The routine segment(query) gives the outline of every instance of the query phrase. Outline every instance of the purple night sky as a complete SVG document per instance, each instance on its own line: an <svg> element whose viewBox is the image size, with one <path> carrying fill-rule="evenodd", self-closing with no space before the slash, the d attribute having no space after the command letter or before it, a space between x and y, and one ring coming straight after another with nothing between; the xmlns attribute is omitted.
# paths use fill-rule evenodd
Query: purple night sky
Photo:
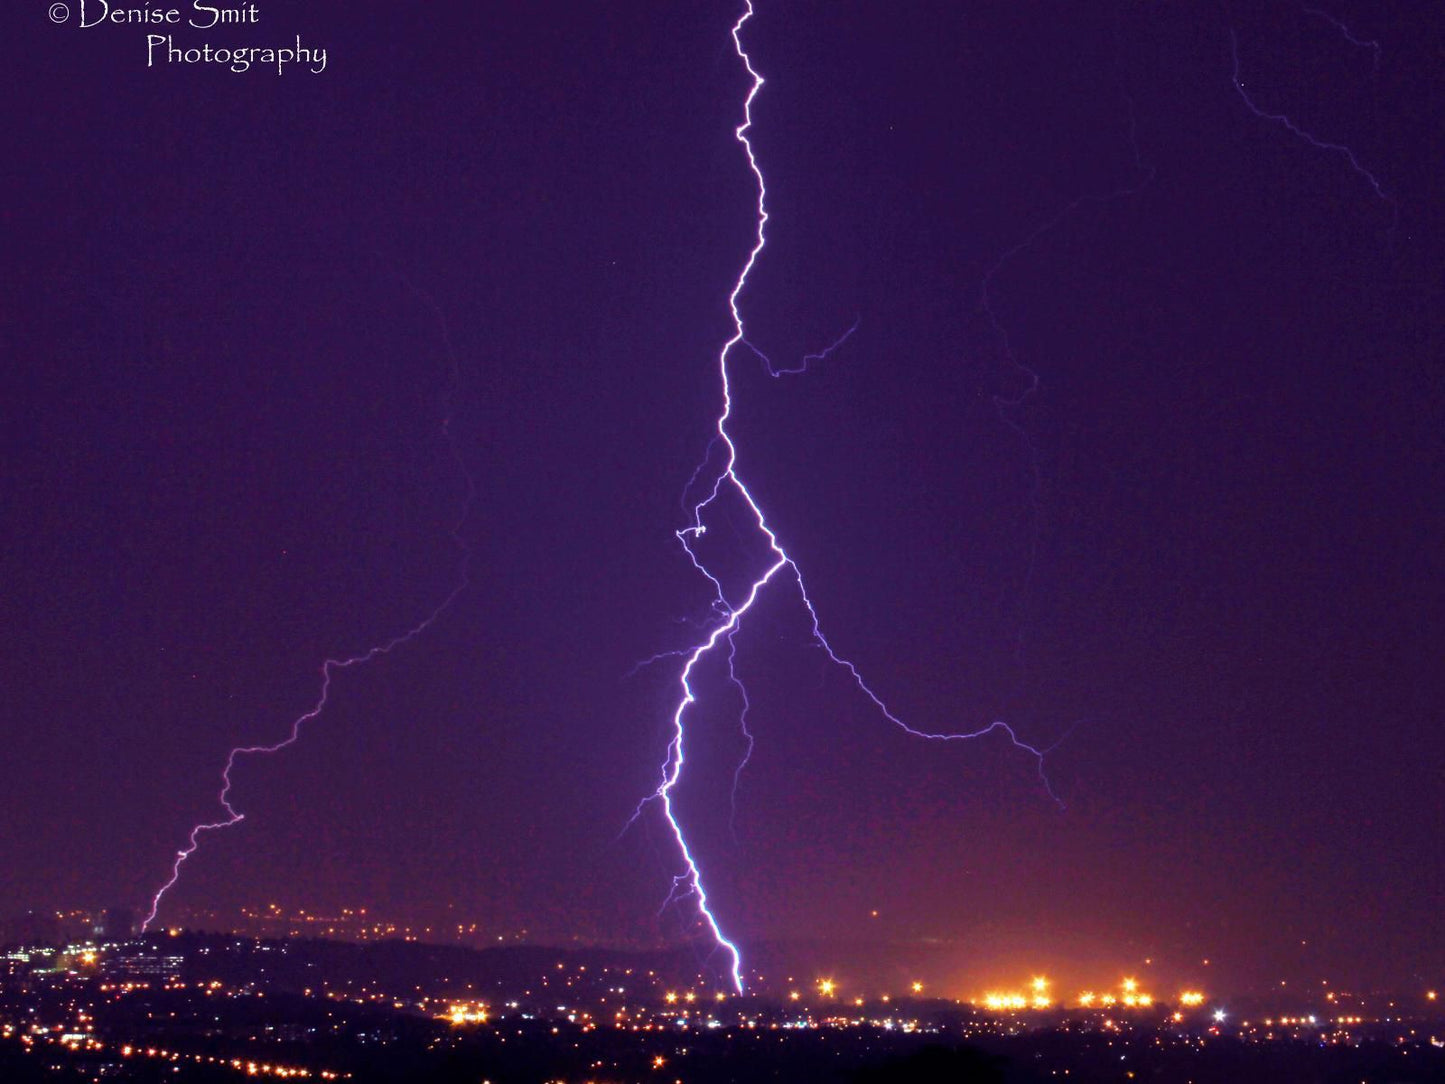
<svg viewBox="0 0 1445 1084"><path fill-rule="evenodd" d="M1223 983L1442 981L1445 880L1445 381L1438 119L1445 23L1420 5L879 3L761 1L743 39L766 84L753 105L752 143L768 183L768 245L740 298L750 343L782 367L858 330L805 374L776 379L742 346L730 355L738 468L805 580L828 640L911 727L974 732L999 719L1040 749L1062 810L1002 731L964 744L918 741L889 723L815 644L795 580L769 585L735 640L756 748L732 799L741 701L720 657L699 666L678 808L722 924L743 944L821 940L841 955L919 958L939 983L1156 962L1161 974ZM244 26L82 25L27 0L2 14L12 106L0 204L0 438L2 442L0 913L125 904L143 913L194 823L225 819L215 797L230 748L278 743L318 699L323 659L356 656L419 625L466 576L466 588L419 638L334 675L327 707L279 757L241 759L230 796L245 823L207 838L162 906L161 921L273 902L295 910L365 906L409 924L463 921L545 942L652 943L685 935L692 911L661 906L678 860L655 807L624 832L636 804L659 785L682 659L639 660L692 647L716 624L711 591L673 535L691 521L682 494L720 411L717 353L734 332L727 299L753 241L756 189L734 134L749 82L728 37L741 3L390 5L268 0ZM721 499L698 546L734 598L769 557L743 503ZM325 71L146 60L148 33L191 45L325 47Z"/></svg>

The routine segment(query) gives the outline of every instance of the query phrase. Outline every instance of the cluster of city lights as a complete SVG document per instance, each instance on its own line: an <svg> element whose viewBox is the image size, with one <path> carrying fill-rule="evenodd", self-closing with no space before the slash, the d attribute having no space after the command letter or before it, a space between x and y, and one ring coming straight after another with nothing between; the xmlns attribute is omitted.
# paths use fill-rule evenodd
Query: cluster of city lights
<svg viewBox="0 0 1445 1084"><path fill-rule="evenodd" d="M991 991L984 994L981 1005L992 1011L1017 1011L1031 1008L1040 1010L1050 1008L1053 1004L1053 1000L1049 993L1049 981L1043 977L1037 977L1032 980L1029 991L1017 991L1005 992Z"/></svg>
<svg viewBox="0 0 1445 1084"><path fill-rule="evenodd" d="M346 1079L350 1074L327 1070L319 1070L240 1058L231 1058L172 1050L154 1046L122 1045L119 1050L120 1057L127 1059L151 1059L176 1063L186 1063L209 1065L231 1069L253 1077L272 1077L280 1079L313 1079L331 1081ZM64 1033L57 1039L49 1039L73 1051L102 1052L108 1045L87 1033ZM48 1037L41 1035L20 1035L23 1046L30 1047L38 1037L43 1041ZM3 1037L8 1038L16 1032L12 1025L3 1028ZM181 1071L177 1065L174 1072Z"/></svg>
<svg viewBox="0 0 1445 1084"><path fill-rule="evenodd" d="M817 992L824 998L832 998L838 995L838 985L836 981L830 978L820 978L816 983ZM913 981L908 988L912 996L921 996L924 991L924 984L920 981ZM789 1000L796 1002L802 998L801 992L793 989L789 994ZM891 995L885 994L880 997L881 1002L888 1003L891 999ZM860 1005L864 1004L864 998L855 998L855 1004Z"/></svg>
<svg viewBox="0 0 1445 1084"><path fill-rule="evenodd" d="M452 1003L442 1018L457 1026L489 1022L489 1013L488 1006L480 1003Z"/></svg>
<svg viewBox="0 0 1445 1084"><path fill-rule="evenodd" d="M986 992L977 1004L991 1011L1047 1010L1059 1004L1050 992L1050 981L1044 977L1035 977L1026 989ZM1077 995L1073 1004L1079 1008L1152 1008L1156 1001L1154 995L1141 989L1136 979L1126 978L1120 982L1117 992L1085 990ZM1178 995L1177 1004L1184 1007L1197 1008L1205 1002L1205 994L1196 990L1185 990Z"/></svg>
<svg viewBox="0 0 1445 1084"><path fill-rule="evenodd" d="M327 1070L316 1070L237 1058L228 1058L173 1051L154 1047L144 1047L125 1046L120 1050L124 1058L147 1058L178 1062L184 1061L227 1067L254 1077L273 1077L283 1079L305 1079L338 1080L347 1078L351 1075Z"/></svg>

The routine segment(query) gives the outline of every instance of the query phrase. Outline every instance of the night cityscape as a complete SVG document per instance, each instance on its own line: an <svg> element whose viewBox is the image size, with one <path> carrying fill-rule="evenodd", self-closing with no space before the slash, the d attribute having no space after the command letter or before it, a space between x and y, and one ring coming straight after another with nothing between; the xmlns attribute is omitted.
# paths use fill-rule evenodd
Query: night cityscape
<svg viewBox="0 0 1445 1084"><path fill-rule="evenodd" d="M0 1065L7 1080L227 1080L249 1077L322 1080L889 1080L1120 1080L1437 1079L1445 1069L1445 1022L1432 991L1397 996L1322 988L1224 1000L1193 989L1154 995L1134 976L1088 991L1064 993L1045 975L1028 976L1017 989L957 997L913 981L890 993L837 978L747 974L747 995L730 994L707 970L688 975L687 953L513 947L476 949L391 938L373 943L175 931L112 940L103 929L127 916L70 913L43 917L54 934L91 923L91 936L50 947L12 949L5 954L0 1014ZM267 911L267 922L308 919Z"/></svg>
<svg viewBox="0 0 1445 1084"><path fill-rule="evenodd" d="M1445 16L1422 4L703 0L616 6L559 2L146 4L28 1L5 10L11 151L0 191L0 554L0 1083L288 1080L460 1084L1020 1082L1419 1084L1445 1080L1445 344L1440 143Z"/></svg>

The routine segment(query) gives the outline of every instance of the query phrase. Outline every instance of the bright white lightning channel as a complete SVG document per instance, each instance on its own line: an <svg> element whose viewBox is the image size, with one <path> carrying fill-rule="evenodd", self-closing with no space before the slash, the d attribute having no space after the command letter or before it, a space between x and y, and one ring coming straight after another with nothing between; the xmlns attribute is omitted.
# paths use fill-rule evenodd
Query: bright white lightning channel
<svg viewBox="0 0 1445 1084"><path fill-rule="evenodd" d="M995 722L971 732L935 733L915 729L896 716L866 682L854 664L834 651L820 628L818 616L799 569L767 523L763 511L736 470L736 447L727 427L734 408L727 360L738 345L751 350L738 302L766 242L766 183L748 135L753 123L751 109L764 81L741 42L742 30L755 13L752 0L745 0L745 10L730 31L736 53L752 82L743 102L743 121L734 131L757 185L755 240L727 300L734 330L717 357L723 403L704 463L695 471L686 491L690 494L704 477L718 443L726 450L722 464L702 500L690 505L688 525L675 533L693 566L710 581L715 591L714 607L723 620L693 649L677 653L686 657L679 676L680 697L672 716L672 731L659 787L638 806L638 815L651 802L659 804L678 848L683 871L675 876L669 902L694 899L699 917L728 961L728 973L737 992L743 989L741 954L711 909L698 862L675 815L673 796L685 764L686 715L698 697L691 683L696 666L723 641L727 641L729 676L739 685L734 667L734 638L744 618L767 586L784 570L796 585L810 618L813 639L837 665L845 669L886 720L917 738L942 742L974 739L998 731L1036 760L1041 780L1055 802L1059 802L1042 770L1045 752L1021 741L1007 723ZM719 578L696 553L695 543L706 531L703 514L730 488L750 510L758 529L767 540L771 562L736 605L728 601ZM768 368L773 376L804 371L808 361L824 357L853 333L851 328L836 343L793 369Z"/></svg>

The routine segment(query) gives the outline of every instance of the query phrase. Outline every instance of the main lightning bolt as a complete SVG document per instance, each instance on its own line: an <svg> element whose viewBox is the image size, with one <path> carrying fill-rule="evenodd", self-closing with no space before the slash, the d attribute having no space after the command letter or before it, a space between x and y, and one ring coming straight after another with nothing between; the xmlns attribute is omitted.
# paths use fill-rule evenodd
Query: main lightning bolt
<svg viewBox="0 0 1445 1084"><path fill-rule="evenodd" d="M734 410L728 360L739 345L760 357L773 377L801 372L842 345L857 327L856 323L832 345L791 368L776 367L748 342L739 304L752 271L764 249L768 219L766 182L749 137L753 122L751 108L764 83L742 43L742 30L755 13L752 0L745 0L745 10L730 30L735 50L751 82L743 103L743 120L734 132L757 186L756 225L753 244L727 300L734 330L716 358L723 402L704 461L693 474L684 493L684 505L706 479L703 496L689 505L689 522L675 534L692 565L713 585L713 608L721 620L692 649L677 653L685 658L678 680L680 696L671 718L671 733L659 787L639 805L633 820L651 803L659 805L679 851L682 871L675 876L668 902L694 900L699 918L729 962L727 970L736 991L743 989L741 952L727 936L710 905L700 867L675 812L674 795L686 763L686 717L698 698L692 681L699 664L725 642L729 677L741 688L735 669L735 638L743 620L770 583L779 578L792 580L810 617L812 640L841 668L886 720L916 738L942 742L976 739L997 731L1034 759L1046 790L1058 802L1042 769L1046 752L1023 742L1007 724L999 721L969 732L939 733L916 729L899 718L865 680L855 665L835 651L820 628L819 618L798 566L785 550L737 469L737 449L728 428ZM706 533L705 514L728 491L743 502L767 545L771 561L738 600L730 602L720 579L697 553L696 542ZM751 752L752 736L746 727L747 698L744 690L743 731ZM707 473L719 444L724 451L714 473Z"/></svg>
<svg viewBox="0 0 1445 1084"><path fill-rule="evenodd" d="M457 581L448 594L420 621L404 632L354 655L325 659L320 668L320 687L317 700L310 709L293 720L285 738L273 744L239 746L230 750L222 774L222 787L218 794L218 802L225 815L219 819L194 825L189 833L186 846L176 853L169 877L155 894L141 928L144 933L155 921L163 898L179 880L185 863L196 853L204 835L237 826L246 818L232 803L230 795L233 785L232 773L241 757L278 754L298 741L304 725L321 715L327 706L333 679L338 672L363 665L388 654L418 637L431 627L469 586L468 567L470 552L460 533L475 497L475 483L462 461L451 432L452 416L449 408L443 412L440 428L442 435L466 485L466 491L458 518L449 534L461 554ZM450 368L453 388L459 383L459 372L446 323L433 301L408 282L408 286L435 315Z"/></svg>

